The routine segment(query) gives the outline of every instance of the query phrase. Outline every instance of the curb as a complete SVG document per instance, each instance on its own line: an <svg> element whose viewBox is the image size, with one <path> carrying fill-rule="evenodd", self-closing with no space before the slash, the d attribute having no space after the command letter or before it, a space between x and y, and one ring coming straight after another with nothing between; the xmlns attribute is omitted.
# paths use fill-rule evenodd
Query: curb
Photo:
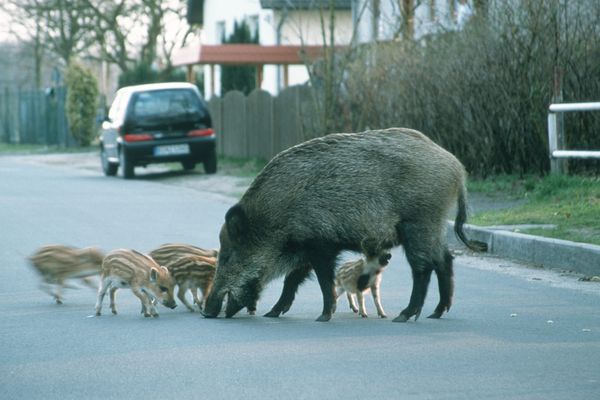
<svg viewBox="0 0 600 400"><path fill-rule="evenodd" d="M464 225L464 230L468 238L484 242L488 245L488 254L528 263L547 268L555 268L580 273L590 277L600 275L600 246L524 234L469 225ZM455 245L459 243L454 234L453 223L449 222L448 242Z"/></svg>

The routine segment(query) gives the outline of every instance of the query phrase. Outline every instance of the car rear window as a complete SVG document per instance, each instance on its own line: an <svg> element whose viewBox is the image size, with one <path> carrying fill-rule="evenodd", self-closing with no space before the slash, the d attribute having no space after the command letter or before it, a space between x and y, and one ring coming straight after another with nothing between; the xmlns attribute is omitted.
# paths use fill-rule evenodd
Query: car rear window
<svg viewBox="0 0 600 400"><path fill-rule="evenodd" d="M129 118L137 119L158 118L171 118L184 115L187 116L193 116L204 117L206 112L201 102L196 93L191 90L183 89L173 89L169 90L157 90L137 93L132 97L129 114Z"/></svg>

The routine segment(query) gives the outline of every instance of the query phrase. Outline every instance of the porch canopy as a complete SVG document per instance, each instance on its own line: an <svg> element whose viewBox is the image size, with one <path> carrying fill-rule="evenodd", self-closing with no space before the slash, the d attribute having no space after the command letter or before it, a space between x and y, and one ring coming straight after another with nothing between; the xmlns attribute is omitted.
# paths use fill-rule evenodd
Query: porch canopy
<svg viewBox="0 0 600 400"><path fill-rule="evenodd" d="M187 67L187 78L191 83L194 79L193 74L193 66L199 64L210 66L210 77L211 93L214 93L214 65L247 65L256 67L256 87L260 88L263 78L263 65L280 65L284 67L284 87L288 87L289 76L288 65L302 65L323 55L324 47L316 45L306 46L292 45L267 46L256 44L224 44L222 45L201 45L191 46L180 49L173 54L173 65L177 67L183 66Z"/></svg>

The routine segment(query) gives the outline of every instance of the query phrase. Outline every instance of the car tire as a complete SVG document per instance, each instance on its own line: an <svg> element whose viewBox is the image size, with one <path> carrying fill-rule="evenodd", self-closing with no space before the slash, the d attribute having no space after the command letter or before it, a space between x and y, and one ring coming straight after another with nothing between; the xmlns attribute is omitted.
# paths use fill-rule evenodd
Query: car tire
<svg viewBox="0 0 600 400"><path fill-rule="evenodd" d="M135 175L134 168L134 164L130 157L127 153L124 148L121 148L120 153L120 164L122 177L125 179L133 179Z"/></svg>
<svg viewBox="0 0 600 400"><path fill-rule="evenodd" d="M216 151L212 150L204 159L203 162L204 170L206 174L213 174L217 172L217 160Z"/></svg>
<svg viewBox="0 0 600 400"><path fill-rule="evenodd" d="M105 176L115 176L118 170L119 165L116 163L112 163L108 161L108 157L104 148L105 147L101 147L100 152L101 163L103 172L104 172Z"/></svg>
<svg viewBox="0 0 600 400"><path fill-rule="evenodd" d="M183 169L187 171L190 171L194 169L196 164L193 160L187 160L181 162Z"/></svg>

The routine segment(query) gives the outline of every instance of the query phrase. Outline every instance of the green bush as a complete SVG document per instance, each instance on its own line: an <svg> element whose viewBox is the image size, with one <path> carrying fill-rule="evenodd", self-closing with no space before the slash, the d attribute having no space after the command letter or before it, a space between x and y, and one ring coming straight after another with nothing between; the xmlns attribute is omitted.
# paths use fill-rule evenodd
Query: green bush
<svg viewBox="0 0 600 400"><path fill-rule="evenodd" d="M71 134L78 142L82 146L89 146L95 135L95 129L96 107L99 93L96 79L90 71L79 64L75 62L71 62L67 71L66 78L67 91L66 110L68 123Z"/></svg>
<svg viewBox="0 0 600 400"><path fill-rule="evenodd" d="M255 81L256 68L252 66L222 66L221 71L221 90L223 94L229 91L238 90L247 95L256 87L256 79ZM224 43L258 43L258 36L252 34L248 25L245 20L239 23L236 21L234 24L234 31L227 39L223 38Z"/></svg>

